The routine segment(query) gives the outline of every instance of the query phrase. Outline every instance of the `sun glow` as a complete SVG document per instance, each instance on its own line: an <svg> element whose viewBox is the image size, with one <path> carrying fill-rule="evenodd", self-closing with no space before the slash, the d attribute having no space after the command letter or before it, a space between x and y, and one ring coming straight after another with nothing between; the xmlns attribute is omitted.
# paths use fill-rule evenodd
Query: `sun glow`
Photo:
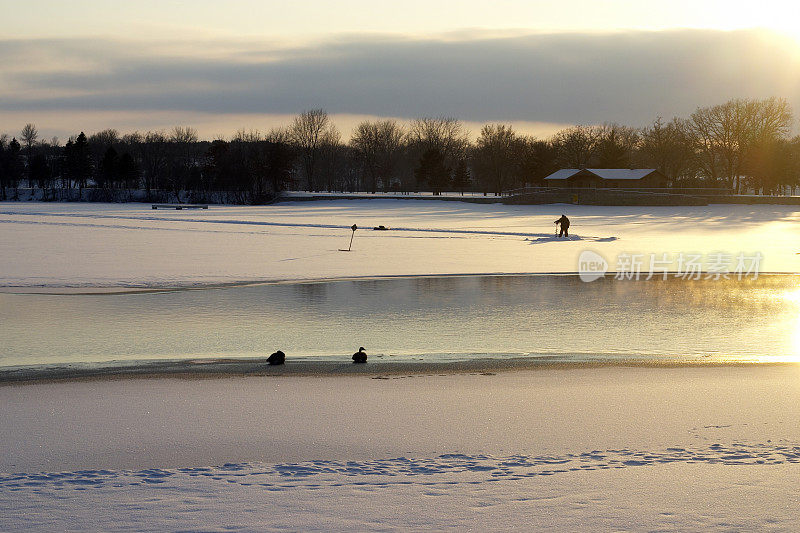
<svg viewBox="0 0 800 533"><path fill-rule="evenodd" d="M781 362L789 362L800 363L800 289L785 293L782 298L787 305L798 311L798 315L794 323L791 335L791 340L790 353L783 357L777 358Z"/></svg>
<svg viewBox="0 0 800 533"><path fill-rule="evenodd" d="M771 306L779 306L783 310L775 313L775 323L766 327L774 327L776 335L784 338L784 348L771 352L767 352L757 359L761 362L772 363L800 363L800 288L792 290L783 290L776 292L767 292L764 296Z"/></svg>
<svg viewBox="0 0 800 533"><path fill-rule="evenodd" d="M726 30L747 29L763 29L775 32L790 38L800 44L800 23L796 17L797 3L792 0L764 0L756 4L751 2L737 1L721 3L717 2L708 2L703 18L710 28Z"/></svg>
<svg viewBox="0 0 800 533"><path fill-rule="evenodd" d="M786 355L787 356L777 359L781 362L800 363L800 316L799 316L795 323L794 329L791 336L791 353Z"/></svg>

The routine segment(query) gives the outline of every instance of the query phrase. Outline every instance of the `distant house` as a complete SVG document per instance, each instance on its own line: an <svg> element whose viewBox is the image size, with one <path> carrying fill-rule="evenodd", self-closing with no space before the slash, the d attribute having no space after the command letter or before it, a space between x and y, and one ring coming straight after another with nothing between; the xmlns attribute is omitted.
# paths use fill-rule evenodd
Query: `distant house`
<svg viewBox="0 0 800 533"><path fill-rule="evenodd" d="M544 178L546 185L554 187L597 188L664 188L668 186L668 178L662 173L655 169L561 169Z"/></svg>

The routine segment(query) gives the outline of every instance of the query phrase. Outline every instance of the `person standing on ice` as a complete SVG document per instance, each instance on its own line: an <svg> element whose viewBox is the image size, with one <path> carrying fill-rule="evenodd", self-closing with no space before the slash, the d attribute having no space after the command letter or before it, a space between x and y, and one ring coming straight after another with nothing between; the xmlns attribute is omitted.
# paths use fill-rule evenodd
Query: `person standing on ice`
<svg viewBox="0 0 800 533"><path fill-rule="evenodd" d="M566 217L563 213L559 219L555 221L555 224L560 224L560 228L559 237L563 236L568 238L568 231L570 224L570 220Z"/></svg>

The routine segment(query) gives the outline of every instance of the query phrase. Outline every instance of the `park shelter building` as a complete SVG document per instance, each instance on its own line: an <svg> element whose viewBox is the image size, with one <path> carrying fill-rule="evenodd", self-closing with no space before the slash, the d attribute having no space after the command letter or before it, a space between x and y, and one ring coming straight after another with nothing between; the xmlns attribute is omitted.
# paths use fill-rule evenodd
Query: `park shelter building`
<svg viewBox="0 0 800 533"><path fill-rule="evenodd" d="M656 169L590 169L561 169L544 178L545 184L550 187L591 188L664 188L668 186L668 178L662 173Z"/></svg>

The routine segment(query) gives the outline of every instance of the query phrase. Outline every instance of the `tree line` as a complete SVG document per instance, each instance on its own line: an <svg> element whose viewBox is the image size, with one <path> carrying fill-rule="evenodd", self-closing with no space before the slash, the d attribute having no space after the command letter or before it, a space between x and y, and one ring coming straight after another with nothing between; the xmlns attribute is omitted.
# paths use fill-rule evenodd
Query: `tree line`
<svg viewBox="0 0 800 533"><path fill-rule="evenodd" d="M543 139L523 134L504 124L485 124L474 142L461 120L445 117L418 118L404 125L394 120L362 121L346 143L328 114L319 108L302 112L287 126L264 132L239 130L231 139L201 140L193 127L176 127L169 131L134 132L123 135L113 129L75 135L62 146L56 138L41 141L36 126L28 123L17 136L0 135L0 199L16 199L20 187L39 188L44 199L58 199L58 191L92 189L95 198L125 199L118 191L144 191L144 199L168 196L179 201L222 201L257 204L272 201L282 190L394 192L406 193L424 190L438 194L445 190L493 193L526 186L544 186L543 178L559 168L657 168L677 187L715 187L777 195L800 185L800 136L791 137L792 109L782 98L732 100L720 105L699 108L687 118L657 119L643 129L616 124L571 126Z"/></svg>

